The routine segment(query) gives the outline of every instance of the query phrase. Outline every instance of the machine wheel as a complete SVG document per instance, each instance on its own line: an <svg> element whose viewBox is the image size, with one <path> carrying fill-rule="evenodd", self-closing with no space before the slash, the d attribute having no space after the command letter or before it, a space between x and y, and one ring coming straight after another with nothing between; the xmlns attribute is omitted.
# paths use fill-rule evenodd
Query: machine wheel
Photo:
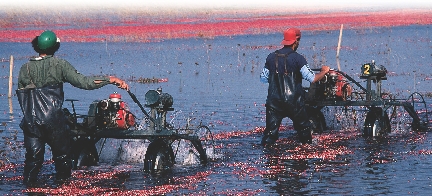
<svg viewBox="0 0 432 196"><path fill-rule="evenodd" d="M207 126L201 125L199 126L198 126L194 133L194 135L198 137L198 138L201 143L201 147L202 145L203 152L200 153L198 149L195 148L199 148L199 144L198 146L195 146L194 153L198 152L201 163L203 164L207 163L207 160L209 156L213 158L215 154L214 149L215 151L213 136L210 130Z"/></svg>
<svg viewBox="0 0 432 196"><path fill-rule="evenodd" d="M307 107L306 110L313 127L313 132L316 133L321 133L327 129L325 118L322 112L321 113L321 108L309 107ZM298 129L298 125L296 124L295 123L294 127L296 130Z"/></svg>
<svg viewBox="0 0 432 196"><path fill-rule="evenodd" d="M98 164L99 158L95 144L94 140L93 139L85 138L80 138L72 141L72 152L73 168L76 169L81 166L94 166Z"/></svg>
<svg viewBox="0 0 432 196"><path fill-rule="evenodd" d="M144 162L144 170L147 171L159 170L166 169L173 166L175 162L175 158L174 155L173 150L170 145L167 144L164 140L160 139L158 139L149 144L149 145L146 152Z"/></svg>
<svg viewBox="0 0 432 196"><path fill-rule="evenodd" d="M386 111L382 112L382 108L372 107L367 114L365 121L363 133L363 136L368 137L372 137L379 136L390 133L391 131L390 121Z"/></svg>
<svg viewBox="0 0 432 196"><path fill-rule="evenodd" d="M320 109L314 108L310 108L308 112L309 116L309 119L312 121L313 125L313 132L316 133L320 133L324 132L327 128L327 127L324 115L323 114Z"/></svg>
<svg viewBox="0 0 432 196"><path fill-rule="evenodd" d="M429 128L429 124L428 126L429 121L429 117L428 115L429 113L427 109L427 104L422 95L416 92L409 96L408 100L410 100L410 102L407 101L404 105L404 108L406 111L410 116L412 120L411 127L412 130L417 131L427 131Z"/></svg>

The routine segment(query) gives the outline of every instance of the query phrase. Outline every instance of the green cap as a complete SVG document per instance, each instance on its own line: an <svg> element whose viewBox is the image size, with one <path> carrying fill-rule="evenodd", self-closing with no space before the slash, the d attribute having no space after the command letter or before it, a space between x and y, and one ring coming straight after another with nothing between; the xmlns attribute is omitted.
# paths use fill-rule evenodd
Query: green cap
<svg viewBox="0 0 432 196"><path fill-rule="evenodd" d="M56 45L57 42L59 42L54 32L47 30L48 31L44 31L38 38L38 45L39 49L44 50L48 49Z"/></svg>

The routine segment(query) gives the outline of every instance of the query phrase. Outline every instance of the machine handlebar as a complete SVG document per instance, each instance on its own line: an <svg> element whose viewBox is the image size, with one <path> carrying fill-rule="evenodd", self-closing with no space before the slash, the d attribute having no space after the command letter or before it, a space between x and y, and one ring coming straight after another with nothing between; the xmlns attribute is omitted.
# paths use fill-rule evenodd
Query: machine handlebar
<svg viewBox="0 0 432 196"><path fill-rule="evenodd" d="M128 93L134 102L137 103L137 104L140 108L143 113L154 123L155 123L155 120L146 112L144 108L133 93L129 90L127 90Z"/></svg>

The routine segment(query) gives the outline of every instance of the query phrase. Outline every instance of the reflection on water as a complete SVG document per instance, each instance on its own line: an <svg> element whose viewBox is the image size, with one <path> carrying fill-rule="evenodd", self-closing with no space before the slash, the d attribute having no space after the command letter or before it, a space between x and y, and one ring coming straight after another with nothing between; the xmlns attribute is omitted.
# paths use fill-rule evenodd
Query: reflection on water
<svg viewBox="0 0 432 196"><path fill-rule="evenodd" d="M410 117L401 107L387 109L391 119L392 133L387 137L367 139L360 136L365 118L365 107L326 107L321 110L325 114L328 130L321 134L314 134L313 145L300 145L290 120L284 118L280 139L276 148L264 149L259 145L265 120L265 100L268 86L260 83L258 77L267 55L279 46L281 34L267 35L250 35L209 39L168 40L157 43L64 43L57 55L68 60L82 73L89 75L112 74L126 79L139 78L168 78L167 82L146 84L130 82L131 90L143 103L145 92L161 87L174 98L174 111L168 114L170 123L175 127L203 124L210 128L215 138L214 157L208 165L190 164L194 162L189 153L190 144L183 141L173 143L173 150L177 153L175 165L171 170L153 173L142 172L142 164L148 141L103 139L96 144L101 156L100 165L74 171L71 182L61 185L53 183L54 170L51 159L51 151L47 150L39 189L26 189L21 182L24 157L23 138L19 125L22 115L15 97L10 104L6 96L0 96L0 101L3 106L0 115L0 155L1 194L21 194L25 192L40 192L48 194L162 194L169 195L190 194L243 195L302 194L310 195L327 194L335 195L371 194L423 194L431 191L431 178L429 174L432 150L428 132L424 133L412 132L409 128ZM388 80L383 81L383 90L398 98L405 99L413 92L430 93L432 73L430 47L430 31L428 26L408 26L403 27L355 30L345 30L340 57L341 70L358 80L361 65L372 60L385 66L388 71ZM298 52L306 56L313 69L325 63L336 70L335 48L339 32L305 32ZM90 103L94 100L106 99L113 91L123 94L122 100L126 101L137 118L143 119L144 115L127 94L113 85L92 91L79 90L65 83L65 97L80 100L74 103L78 114L86 114ZM16 55L14 73L18 73L19 65L27 61L25 57L34 55L28 43L0 43L0 58ZM5 95L7 88L6 66L1 62L0 94ZM432 103L426 96L428 112ZM64 103L65 107L71 108L70 103Z"/></svg>

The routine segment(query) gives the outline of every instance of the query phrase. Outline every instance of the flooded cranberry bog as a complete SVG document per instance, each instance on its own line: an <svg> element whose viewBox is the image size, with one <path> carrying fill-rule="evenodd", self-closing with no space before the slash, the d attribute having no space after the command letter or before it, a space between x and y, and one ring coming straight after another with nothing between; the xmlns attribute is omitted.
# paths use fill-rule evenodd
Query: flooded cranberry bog
<svg viewBox="0 0 432 196"><path fill-rule="evenodd" d="M23 137L19 126L22 116L16 97L7 98L10 54L14 56L14 74L34 53L29 43L22 41L37 35L41 30L30 30L26 27L8 27L16 40L3 40L0 44L1 91L0 136L0 193L4 195L30 195L34 194L55 195L271 195L279 194L306 195L346 195L407 194L423 195L432 192L432 177L428 171L432 169L431 128L423 132L411 131L409 117L403 109L395 108L393 113L397 116L391 120L391 133L383 137L367 138L361 137L366 110L359 107L324 107L322 110L326 118L327 130L322 133L313 135L313 145L301 145L297 139L290 119L284 119L277 145L272 148L264 148L259 145L265 123L265 102L268 86L259 82L259 75L268 54L280 47L281 33L274 29L264 33L250 30L240 34L242 23L227 23L226 34L221 31L211 35L203 31L210 27L195 21L199 25L188 28L191 36L181 35L162 36L155 41L147 37L140 40L126 39L134 36L115 36L102 39L91 28L71 31L66 28L59 28L59 35L72 40L63 42L56 55L69 61L82 73L88 75L114 75L128 80L132 92L143 102L146 91L160 88L174 97L173 111L169 113L167 121L175 127L196 126L200 123L207 125L212 132L215 145L207 165L202 165L196 160L189 159L189 146L181 142L175 143L176 163L171 169L153 172L143 172L143 157L150 142L143 140L119 139L102 140L96 144L100 159L98 166L82 167L73 171L72 178L63 184L55 184L54 179L54 168L48 146L38 184L34 187L26 187L22 182L24 156ZM422 93L426 101L426 107L419 110L421 114L430 113L432 101L431 17L402 20L372 20L383 16L370 16L370 25L360 22L344 29L340 60L340 69L364 85L360 77L362 64L373 61L387 68L387 80L383 82L383 91L397 98L405 99L414 92ZM305 25L300 46L298 52L304 55L313 69L325 64L337 70L335 57L341 19L318 20L329 26L316 22ZM94 91L83 91L65 83L65 98L80 100L74 103L78 114L86 114L90 103L95 100L107 99L111 93L118 92L139 120L145 117L127 93L111 85ZM141 27L130 25L128 32L135 32L138 39ZM225 23L208 23L212 27L222 27ZM71 103L65 102L64 107L71 109ZM200 35L194 28L204 29ZM102 38L108 33L101 30ZM15 90L17 79L15 75L14 80ZM280 29L286 28L281 24Z"/></svg>

